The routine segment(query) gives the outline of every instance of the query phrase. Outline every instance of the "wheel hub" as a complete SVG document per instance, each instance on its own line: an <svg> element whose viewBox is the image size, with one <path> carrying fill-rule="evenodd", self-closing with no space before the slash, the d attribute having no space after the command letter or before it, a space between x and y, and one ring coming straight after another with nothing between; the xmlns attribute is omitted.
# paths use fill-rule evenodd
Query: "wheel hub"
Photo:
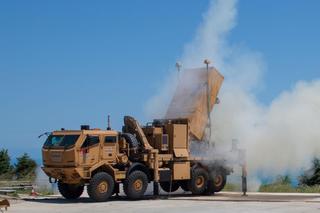
<svg viewBox="0 0 320 213"><path fill-rule="evenodd" d="M142 190L143 186L143 184L142 180L138 179L139 180L135 180L133 184L135 190L138 191Z"/></svg>
<svg viewBox="0 0 320 213"><path fill-rule="evenodd" d="M100 193L106 193L108 190L108 183L105 181L102 182L98 185L98 189Z"/></svg>
<svg viewBox="0 0 320 213"><path fill-rule="evenodd" d="M199 176L198 178L197 176L196 182L196 186L199 188L203 186L205 181L204 182L204 177L203 176Z"/></svg>
<svg viewBox="0 0 320 213"><path fill-rule="evenodd" d="M223 177L221 175L217 175L214 180L215 187L216 186L220 186L221 185L223 181Z"/></svg>

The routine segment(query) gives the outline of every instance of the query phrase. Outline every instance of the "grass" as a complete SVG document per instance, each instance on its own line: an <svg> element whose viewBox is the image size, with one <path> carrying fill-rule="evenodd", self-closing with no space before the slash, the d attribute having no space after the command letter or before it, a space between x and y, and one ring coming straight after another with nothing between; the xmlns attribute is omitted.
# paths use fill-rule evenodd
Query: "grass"
<svg viewBox="0 0 320 213"><path fill-rule="evenodd" d="M236 184L230 183L226 183L225 188L224 186L223 191L237 192L241 191L241 186Z"/></svg>
<svg viewBox="0 0 320 213"><path fill-rule="evenodd" d="M42 186L38 188L37 187L36 192L40 195L45 196L52 195L54 194L52 189L45 186Z"/></svg>
<svg viewBox="0 0 320 213"><path fill-rule="evenodd" d="M292 193L320 193L320 185L310 186L299 186L295 187L289 184L279 183L274 183L270 184L264 184L260 186L259 191L260 192L272 192L279 193L283 192Z"/></svg>
<svg viewBox="0 0 320 213"><path fill-rule="evenodd" d="M8 173L4 173L0 175L0 180L3 181L7 181L12 180L12 179L14 175L14 173L12 172L6 172Z"/></svg>
<svg viewBox="0 0 320 213"><path fill-rule="evenodd" d="M45 186L43 186L35 188L35 190L38 195L45 196L52 195L54 194L52 189ZM19 189L15 189L15 192L9 193L8 194L9 196L18 197L19 197L19 194L21 194L27 195L31 194L32 190L31 188L23 188ZM13 182L12 184L9 180L5 186L4 184L1 186L9 187L14 186L19 183L19 181L12 181ZM24 183L25 182L21 182L20 183Z"/></svg>
<svg viewBox="0 0 320 213"><path fill-rule="evenodd" d="M0 181L2 182L7 181L11 181L15 180L20 181L25 181L32 182L36 179L36 175L35 172L31 172L23 175L24 176L19 177L13 172L6 172L8 173L0 174Z"/></svg>
<svg viewBox="0 0 320 213"><path fill-rule="evenodd" d="M14 197L19 197L19 194L28 194L28 195L31 193L31 189L17 189L14 193L8 194Z"/></svg>
<svg viewBox="0 0 320 213"><path fill-rule="evenodd" d="M292 182L289 177L283 176L285 177L279 176L278 178L274 180L274 182L266 184L262 184L257 191L262 192L283 193L320 193L320 185L316 185L312 186L302 185L294 186L291 184ZM241 183L227 183L222 191L240 192L241 190Z"/></svg>
<svg viewBox="0 0 320 213"><path fill-rule="evenodd" d="M12 173L11 174L7 173L9 174L4 174L0 175L0 187L22 187L14 190L16 191L12 193L8 193L9 196L18 197L19 197L19 194L31 194L32 189L29 187L34 183L35 177L34 173L30 173L18 179L14 178L12 177L14 177ZM52 189L50 188L52 187L43 186L39 186L35 188L36 192L40 195L45 196L54 194ZM25 187L22 186L27 186Z"/></svg>

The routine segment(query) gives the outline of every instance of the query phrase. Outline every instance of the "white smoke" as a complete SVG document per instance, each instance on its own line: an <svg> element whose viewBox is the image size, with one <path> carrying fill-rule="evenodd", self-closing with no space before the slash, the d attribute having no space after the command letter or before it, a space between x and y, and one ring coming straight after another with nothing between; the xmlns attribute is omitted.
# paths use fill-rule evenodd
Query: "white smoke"
<svg viewBox="0 0 320 213"><path fill-rule="evenodd" d="M247 151L247 159L250 172L262 171L267 175L274 175L287 173L296 174L300 169L309 167L313 157L320 155L320 132L318 128L320 124L320 99L319 95L320 89L320 81L312 82L300 82L296 84L294 88L281 94L267 107L260 107L252 97L243 95L241 99L236 97L237 93L232 90L223 94L223 100L221 104L213 114L215 126L215 131L216 141L225 142L229 141L232 136L238 138ZM238 102L240 102L240 108L238 108Z"/></svg>
<svg viewBox="0 0 320 213"><path fill-rule="evenodd" d="M256 99L256 95L262 82L262 78L267 69L261 54L241 45L231 44L228 40L228 33L236 26L237 10L237 0L212 0L193 41L186 45L182 58L182 63L185 68L201 67L205 58L211 59L214 65L226 78L219 95L221 103L215 107L212 113L213 131L212 135L215 142L219 145L226 146L235 138L239 141L239 145L247 150L247 161L249 172L253 176L257 175L274 176L281 174L295 174L310 166L312 158L320 154L320 81L304 82L299 82L292 88L283 92L268 105L263 105ZM161 116L165 112L173 94L175 83L170 82L167 87L161 89L147 104L147 112L151 119L156 115ZM249 179L249 187L251 181L257 186L257 179Z"/></svg>
<svg viewBox="0 0 320 213"><path fill-rule="evenodd" d="M176 74L178 73L174 72L171 72L165 80L163 85L162 83L162 87L157 91L155 96L151 97L146 104L145 110L148 120L150 120L164 117L171 100L173 96L173 91L175 91L177 85L178 79Z"/></svg>
<svg viewBox="0 0 320 213"><path fill-rule="evenodd" d="M41 168L42 167L37 167L36 172L36 178L33 184L35 188L36 191L41 194L42 193L49 194L54 193L52 194L56 194L58 193L57 184L55 183L49 183L49 179L47 175L45 174Z"/></svg>

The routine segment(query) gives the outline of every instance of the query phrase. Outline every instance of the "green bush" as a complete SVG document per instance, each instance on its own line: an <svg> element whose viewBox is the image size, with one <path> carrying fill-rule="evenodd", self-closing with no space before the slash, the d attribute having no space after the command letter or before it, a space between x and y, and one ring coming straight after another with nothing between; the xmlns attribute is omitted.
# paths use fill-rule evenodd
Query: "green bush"
<svg viewBox="0 0 320 213"><path fill-rule="evenodd" d="M313 161L312 166L309 170L305 171L303 175L300 176L299 181L299 185L313 186L316 185L320 184L320 159L316 158Z"/></svg>

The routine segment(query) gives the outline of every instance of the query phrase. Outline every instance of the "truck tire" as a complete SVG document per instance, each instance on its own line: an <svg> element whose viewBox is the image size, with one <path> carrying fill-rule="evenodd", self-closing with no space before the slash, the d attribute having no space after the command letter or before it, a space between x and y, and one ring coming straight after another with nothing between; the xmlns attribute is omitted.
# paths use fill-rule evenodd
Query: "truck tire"
<svg viewBox="0 0 320 213"><path fill-rule="evenodd" d="M192 176L190 180L189 181L188 187L192 193L192 194L199 195L204 193L206 189L208 180L208 172L204 169L200 167L196 167L192 172Z"/></svg>
<svg viewBox="0 0 320 213"><path fill-rule="evenodd" d="M219 171L215 173L217 174L210 180L212 181L210 181L213 186L212 189L213 187L214 192L220 192L225 186L227 179L225 172L224 172L220 170Z"/></svg>
<svg viewBox="0 0 320 213"><path fill-rule="evenodd" d="M84 189L84 187L83 185L71 184L67 184L60 181L58 183L58 189L60 193L64 198L69 199L75 199L79 198L82 194Z"/></svg>
<svg viewBox="0 0 320 213"><path fill-rule="evenodd" d="M171 186L171 191L170 190L170 182L160 182L160 185L161 187L164 191L169 193L169 192L174 192L178 190L180 186L178 182L174 181L172 181Z"/></svg>
<svg viewBox="0 0 320 213"><path fill-rule="evenodd" d="M89 197L95 201L100 202L107 201L112 195L114 191L114 186L115 184L113 179L112 176L105 172L98 172L92 177L87 188L87 190Z"/></svg>
<svg viewBox="0 0 320 213"><path fill-rule="evenodd" d="M142 198L147 188L148 184L148 178L147 176L144 172L137 170L129 174L129 176L125 180L123 184L125 194L126 194L129 199L138 199Z"/></svg>
<svg viewBox="0 0 320 213"><path fill-rule="evenodd" d="M209 180L208 180L206 189L204 193L206 195L213 195L215 192L214 182L214 178L209 177Z"/></svg>
<svg viewBox="0 0 320 213"><path fill-rule="evenodd" d="M132 134L128 133L122 133L122 137L124 137L127 142L128 143L130 148L136 149L136 150L140 148L140 144L136 137Z"/></svg>

